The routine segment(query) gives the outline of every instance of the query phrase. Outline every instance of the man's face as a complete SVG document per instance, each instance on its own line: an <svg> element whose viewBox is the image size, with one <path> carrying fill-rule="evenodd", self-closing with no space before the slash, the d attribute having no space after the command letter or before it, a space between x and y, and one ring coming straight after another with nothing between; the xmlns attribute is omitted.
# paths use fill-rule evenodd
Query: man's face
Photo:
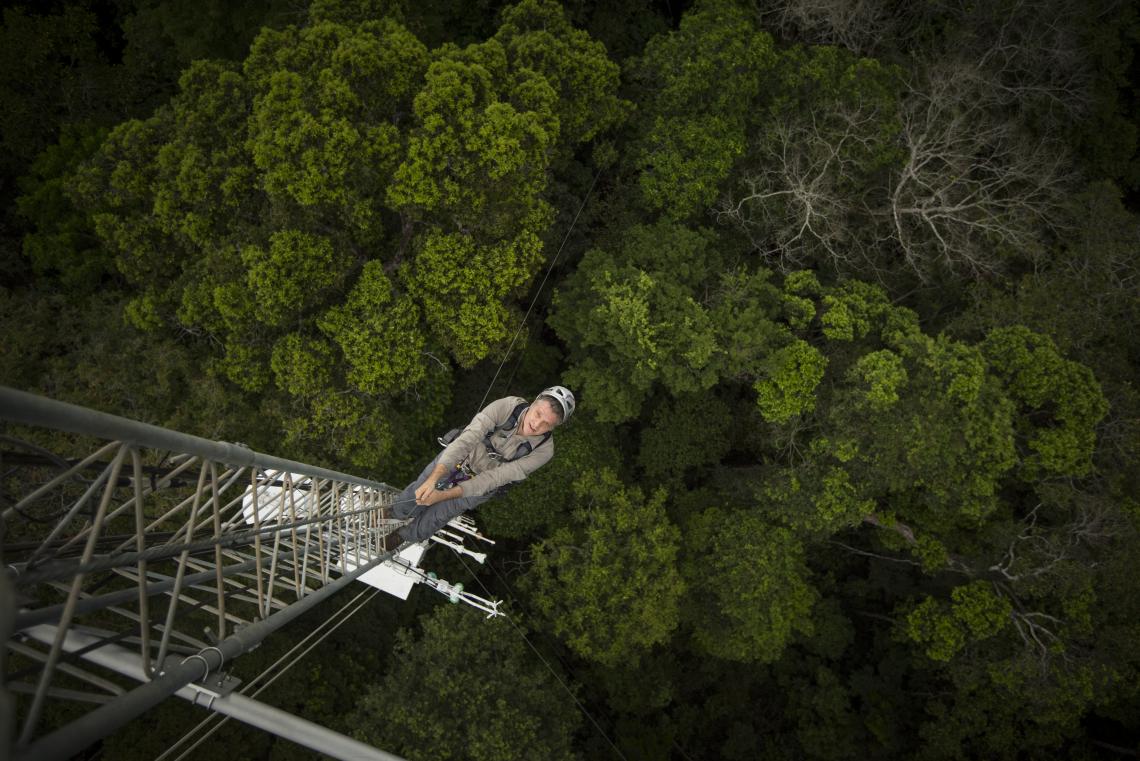
<svg viewBox="0 0 1140 761"><path fill-rule="evenodd" d="M543 399L532 404L525 414L521 426L523 435L530 436L542 435L552 430L559 422L558 417L550 401Z"/></svg>

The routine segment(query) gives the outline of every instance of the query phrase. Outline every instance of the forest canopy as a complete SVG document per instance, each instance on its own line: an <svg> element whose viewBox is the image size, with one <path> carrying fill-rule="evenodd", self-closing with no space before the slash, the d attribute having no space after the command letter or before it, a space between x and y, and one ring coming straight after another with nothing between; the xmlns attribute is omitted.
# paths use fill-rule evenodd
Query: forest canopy
<svg viewBox="0 0 1140 761"><path fill-rule="evenodd" d="M0 383L25 390L401 486L433 455L436 435L469 420L481 401L565 382L580 399L551 464L474 515L497 544L478 578L509 602L517 628L427 599L373 619L399 628L347 649L370 667L352 702L326 686L295 710L409 759L1102 758L1140 754L1140 294L1140 171L1136 74L1140 16L1130 0L903 3L892 0L694 0L690 2L287 0L61 0L9 3L0 30L0 152L4 223L0 230ZM107 742L117 759L152 749L135 724ZM273 744L265 758L309 758L297 747ZM315 657L314 675L335 673L336 654Z"/></svg>

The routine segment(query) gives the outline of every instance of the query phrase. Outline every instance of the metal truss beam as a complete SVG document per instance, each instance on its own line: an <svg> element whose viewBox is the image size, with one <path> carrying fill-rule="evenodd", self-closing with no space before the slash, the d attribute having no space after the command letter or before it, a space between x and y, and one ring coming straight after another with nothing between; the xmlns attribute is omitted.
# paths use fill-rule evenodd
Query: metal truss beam
<svg viewBox="0 0 1140 761"><path fill-rule="evenodd" d="M107 733L99 728L101 722L113 722L117 728L168 695L177 695L194 703L343 761L405 761L399 757L372 747L297 716L234 692L223 694L199 684L210 673L191 659L201 657L204 664L214 647L171 668L163 677L151 681L85 717L81 725L71 725L66 732L58 732L40 739L34 745L19 750L13 761L54 761L67 759ZM84 652L84 658L129 677L143 681L147 678L130 652L116 646L101 644L97 638L73 630L63 639L66 652ZM249 650L270 633L299 614L291 608L264 622L263 631L250 632L237 646ZM28 635L46 644L53 641L58 633L54 627L42 625L29 630ZM348 583L369 569L361 569L337 582ZM234 648L224 641L217 650L231 653ZM307 600L322 601L315 594ZM156 699L150 698L160 690ZM370 568L383 561L377 560ZM281 621L273 622L280 615Z"/></svg>
<svg viewBox="0 0 1140 761"><path fill-rule="evenodd" d="M0 753L28 759L67 758L191 682L218 668L390 556L383 541L401 522L388 518L386 509L399 491L383 483L252 451L244 446L205 439L0 387L0 641L9 643L0 654L0 678L13 681L13 690L0 689ZM119 674L77 673L65 644L72 632L108 631L99 645L126 651L146 683L124 692ZM66 726L42 726L47 703L70 698L87 713ZM46 627L55 633L48 643L28 636ZM88 688L101 682L108 702Z"/></svg>

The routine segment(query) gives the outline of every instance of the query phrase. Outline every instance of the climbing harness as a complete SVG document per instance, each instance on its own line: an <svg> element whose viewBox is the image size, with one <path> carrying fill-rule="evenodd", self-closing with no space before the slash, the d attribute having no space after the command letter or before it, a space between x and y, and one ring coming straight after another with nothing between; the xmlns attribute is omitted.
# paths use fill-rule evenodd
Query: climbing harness
<svg viewBox="0 0 1140 761"><path fill-rule="evenodd" d="M551 432L545 433L541 441L535 446L526 441L519 445L511 456L507 457L494 446L491 438L496 434L505 431L512 431L517 427L521 417L530 406L531 402L522 402L513 409L506 421L485 434L483 443L492 459L499 460L505 463L509 463L524 457L547 442L552 436ZM436 439L439 445L445 448L458 437L462 430L458 428L454 428ZM466 478L460 478L456 483L476 475L466 467L465 461L458 466L467 474ZM573 409L573 398L571 394L570 409Z"/></svg>
<svg viewBox="0 0 1140 761"><path fill-rule="evenodd" d="M505 462L512 462L531 453L535 449L548 441L552 436L551 432L544 433L542 441L533 448L529 441L521 443L511 457L507 458L495 448L492 442L492 436L503 431L512 431L517 427L520 418L530 406L530 402L523 402L516 406L506 421L501 425L488 432L484 437L484 444L491 458Z"/></svg>
<svg viewBox="0 0 1140 761"><path fill-rule="evenodd" d="M507 463L520 459L544 444L553 436L550 432L545 433L541 441L534 446L529 442L525 441L519 445L511 456L507 457L494 446L491 438L496 434L505 431L512 431L518 426L520 418L530 406L530 402L522 402L515 407L505 422L485 434L483 442L491 458ZM436 490L444 491L472 478L476 475L464 459L446 475L435 483ZM460 435L461 429L455 428L437 438L437 442L445 448ZM494 491L496 495L501 495L513 484L505 484Z"/></svg>
<svg viewBox="0 0 1140 761"><path fill-rule="evenodd" d="M443 491L453 487L474 477L475 473L464 462L451 469L450 473L436 482L435 486L436 490Z"/></svg>

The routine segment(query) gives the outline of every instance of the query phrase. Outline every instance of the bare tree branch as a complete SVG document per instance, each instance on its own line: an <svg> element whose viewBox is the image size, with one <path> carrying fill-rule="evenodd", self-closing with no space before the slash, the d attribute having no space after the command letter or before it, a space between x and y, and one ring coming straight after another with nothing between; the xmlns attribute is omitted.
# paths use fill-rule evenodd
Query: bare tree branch
<svg viewBox="0 0 1140 761"><path fill-rule="evenodd" d="M1066 152L1057 143L1024 135L1012 122L994 118L993 89L979 84L979 69L962 63L931 70L921 83L912 81L902 102L900 140L906 155L901 167L891 176L886 237L898 248L908 265L922 277L937 265L978 276L1001 268L1001 249L1023 252L1032 251L1042 243L1044 233L1060 225L1062 203L1074 180ZM884 211L870 210L882 218Z"/></svg>
<svg viewBox="0 0 1140 761"><path fill-rule="evenodd" d="M861 160L875 151L876 129L884 117L877 109L834 102L817 105L806 118L791 118L772 127L755 145L755 170L742 180L743 192L725 197L714 214L719 222L732 224L747 234L755 247L781 269L793 268L818 255L835 264L865 265L868 237L860 232L860 220L865 213L863 194L866 183Z"/></svg>

